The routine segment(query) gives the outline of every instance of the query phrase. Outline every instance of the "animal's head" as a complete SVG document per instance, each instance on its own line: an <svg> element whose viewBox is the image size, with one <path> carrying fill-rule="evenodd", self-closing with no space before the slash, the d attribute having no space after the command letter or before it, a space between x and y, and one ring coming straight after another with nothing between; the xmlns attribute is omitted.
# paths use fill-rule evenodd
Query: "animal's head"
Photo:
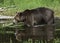
<svg viewBox="0 0 60 43"><path fill-rule="evenodd" d="M21 41L22 37L21 34L17 34L16 36L16 40Z"/></svg>
<svg viewBox="0 0 60 43"><path fill-rule="evenodd" d="M16 40L21 41L23 40L21 39L25 36L25 32L21 30L21 31L17 29L15 32L15 34Z"/></svg>
<svg viewBox="0 0 60 43"><path fill-rule="evenodd" d="M15 14L17 15L15 16L13 21L14 23L23 22L25 19L25 15L22 15L24 14L19 12Z"/></svg>
<svg viewBox="0 0 60 43"><path fill-rule="evenodd" d="M28 12L29 14L29 10L25 10L24 12L20 12L16 13L16 16L15 16L13 21L14 23L23 22L26 20L26 16Z"/></svg>

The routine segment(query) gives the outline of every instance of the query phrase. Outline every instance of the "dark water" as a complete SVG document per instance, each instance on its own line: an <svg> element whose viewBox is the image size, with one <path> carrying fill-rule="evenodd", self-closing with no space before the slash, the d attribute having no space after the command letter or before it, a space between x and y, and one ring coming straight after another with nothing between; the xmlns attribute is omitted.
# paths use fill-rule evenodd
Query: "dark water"
<svg viewBox="0 0 60 43"><path fill-rule="evenodd" d="M4 20L4 21L0 22L0 36L1 38L0 38L0 43L21 43L15 39L14 32L13 32L15 28L13 26L12 28L6 28L6 29L4 29L5 27L3 28L3 26L10 25L10 23L12 23L12 20L6 20L6 21ZM57 30L56 30L56 35L55 35L55 43L60 43L60 18L58 17L55 18L55 23L56 25L55 26ZM31 39L28 40L28 42L27 41L24 41L24 43L32 43L32 40ZM39 41L36 40L36 43L38 43L39 42L40 43ZM8 30L8 32L6 33L6 30ZM5 23L2 23L5 22ZM3 40L4 39L4 41ZM41 43L43 43L41 42ZM13 29L14 28L14 29ZM58 30L59 29L59 30ZM7 40L7 41L6 41Z"/></svg>

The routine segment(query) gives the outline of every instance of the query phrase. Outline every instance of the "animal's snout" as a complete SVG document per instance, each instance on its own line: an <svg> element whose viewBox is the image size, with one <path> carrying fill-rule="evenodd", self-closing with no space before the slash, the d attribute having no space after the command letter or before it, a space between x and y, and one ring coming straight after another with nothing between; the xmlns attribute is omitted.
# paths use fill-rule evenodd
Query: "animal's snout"
<svg viewBox="0 0 60 43"><path fill-rule="evenodd" d="M16 40L21 41L22 37L22 34L20 33L16 33L14 34L16 38Z"/></svg>
<svg viewBox="0 0 60 43"><path fill-rule="evenodd" d="M17 24L17 22L14 18L13 23L13 24Z"/></svg>
<svg viewBox="0 0 60 43"><path fill-rule="evenodd" d="M14 33L15 37L17 34L18 33Z"/></svg>
<svg viewBox="0 0 60 43"><path fill-rule="evenodd" d="M17 34L16 36L16 40L21 41L21 34Z"/></svg>

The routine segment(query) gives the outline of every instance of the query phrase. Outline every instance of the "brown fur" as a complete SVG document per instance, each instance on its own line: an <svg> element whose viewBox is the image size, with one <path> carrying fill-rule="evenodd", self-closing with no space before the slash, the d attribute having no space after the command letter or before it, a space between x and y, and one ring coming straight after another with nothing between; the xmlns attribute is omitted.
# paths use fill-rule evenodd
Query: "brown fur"
<svg viewBox="0 0 60 43"><path fill-rule="evenodd" d="M21 13L19 12L19 13L17 13L17 15L15 16L15 18L14 18L17 22L24 22L24 23L27 27L31 27L31 28L29 28L28 29L26 28L26 32L27 34L24 34L29 37L34 37L32 39L36 38L37 39L37 36L38 38L41 38L41 35L40 35L42 32L39 31L39 29L41 29L40 27L39 28L34 28L33 26L35 25L47 24L48 25L54 24L54 12L51 9L48 8L45 8L45 7L40 7L40 8L32 9L32 10L26 10L22 12ZM48 33L46 33L46 35L50 35L48 33L50 33L49 30L50 28L47 27L45 30L43 27L42 30L44 30L44 32L47 32L48 31ZM33 34L30 34L30 33L33 33ZM36 34L39 33L39 35ZM48 37L48 38L51 38L51 37ZM53 29L53 31L52 32L55 30ZM53 33L51 33L53 35ZM51 39L49 39L50 41ZM17 19L17 18L19 18ZM34 29L32 30L32 29ZM27 30L29 30L27 31ZM29 32L29 31L31 31ZM48 28L48 29L47 28ZM39 32L40 32L40 33ZM38 37L39 36L39 37ZM46 37L47 37L47 36ZM53 36L52 36L53 37ZM48 40L48 39L47 40Z"/></svg>
<svg viewBox="0 0 60 43"><path fill-rule="evenodd" d="M50 24L54 23L54 14L53 16L54 12L52 10L44 7L40 7L42 8L38 8L30 10L24 10L26 11L19 13L21 12L17 13L17 14L14 19L18 22L23 21L21 22L26 22L24 23L28 25L32 25L36 24L34 25L40 24L38 25L43 24ZM33 22L33 23L32 24L32 22Z"/></svg>

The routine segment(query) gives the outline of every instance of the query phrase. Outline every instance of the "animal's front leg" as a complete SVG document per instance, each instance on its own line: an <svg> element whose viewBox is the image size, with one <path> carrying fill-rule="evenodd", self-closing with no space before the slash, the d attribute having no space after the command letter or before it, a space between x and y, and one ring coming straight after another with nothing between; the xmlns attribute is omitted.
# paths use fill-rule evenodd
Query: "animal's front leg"
<svg viewBox="0 0 60 43"><path fill-rule="evenodd" d="M35 39L32 39L32 42L35 43Z"/></svg>

